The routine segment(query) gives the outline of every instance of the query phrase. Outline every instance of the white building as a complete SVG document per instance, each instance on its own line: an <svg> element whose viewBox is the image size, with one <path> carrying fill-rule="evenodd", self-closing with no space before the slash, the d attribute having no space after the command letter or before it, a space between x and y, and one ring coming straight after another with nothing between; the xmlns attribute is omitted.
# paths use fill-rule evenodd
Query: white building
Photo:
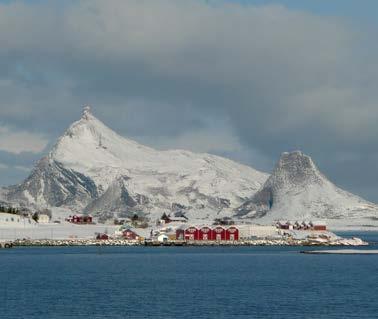
<svg viewBox="0 0 378 319"><path fill-rule="evenodd" d="M38 219L38 223L43 224L49 223L50 221L50 217L46 214L39 214Z"/></svg>
<svg viewBox="0 0 378 319"><path fill-rule="evenodd" d="M157 238L158 242L167 242L169 239L169 237L165 234L160 234Z"/></svg>
<svg viewBox="0 0 378 319"><path fill-rule="evenodd" d="M28 217L24 217L19 215L13 214L4 213L0 213L0 227L26 227L35 226L36 222L30 218Z"/></svg>

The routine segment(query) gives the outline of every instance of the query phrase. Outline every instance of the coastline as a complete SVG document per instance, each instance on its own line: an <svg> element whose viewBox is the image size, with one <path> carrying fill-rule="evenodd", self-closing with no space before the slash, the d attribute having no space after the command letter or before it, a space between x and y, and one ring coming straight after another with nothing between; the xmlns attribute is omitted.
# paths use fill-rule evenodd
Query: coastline
<svg viewBox="0 0 378 319"><path fill-rule="evenodd" d="M324 242L308 239L296 239L288 238L286 239L256 239L252 240L224 241L219 242L213 241L187 241L173 240L162 242L149 240L139 241L135 240L113 239L102 240L92 239L36 239L32 240L28 239L19 239L12 242L13 246L18 247L36 247L34 246L43 247L76 246L148 246L152 247L169 246L195 246L199 247L208 246L296 246L314 246L329 247L352 246L367 246L367 243L359 239L341 239Z"/></svg>

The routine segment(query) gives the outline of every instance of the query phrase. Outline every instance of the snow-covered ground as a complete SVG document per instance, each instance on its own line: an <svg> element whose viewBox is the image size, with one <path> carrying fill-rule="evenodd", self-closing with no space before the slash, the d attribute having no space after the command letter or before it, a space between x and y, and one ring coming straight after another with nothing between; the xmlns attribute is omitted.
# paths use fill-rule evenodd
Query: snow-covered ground
<svg viewBox="0 0 378 319"><path fill-rule="evenodd" d="M363 218L355 218L353 219L333 220L329 220L327 221L328 229L329 229L333 231L378 231L378 220L375 220Z"/></svg>
<svg viewBox="0 0 378 319"><path fill-rule="evenodd" d="M58 239L81 238L86 239L95 238L95 233L103 233L114 234L115 230L119 228L119 226L107 225L100 224L96 225L76 225L68 223L62 224L49 224L39 225L32 227L7 227L0 224L0 239L12 240L21 239Z"/></svg>

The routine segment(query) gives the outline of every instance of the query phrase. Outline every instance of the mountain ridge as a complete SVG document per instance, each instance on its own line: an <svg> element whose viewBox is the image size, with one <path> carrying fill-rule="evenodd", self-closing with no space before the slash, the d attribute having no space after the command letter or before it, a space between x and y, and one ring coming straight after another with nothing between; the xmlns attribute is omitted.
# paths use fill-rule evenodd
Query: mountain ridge
<svg viewBox="0 0 378 319"><path fill-rule="evenodd" d="M89 108L85 108L82 117L71 125L57 141L48 154L39 161L29 176L19 185L11 186L1 191L8 201L21 203L39 208L52 207L62 207L77 212L92 213L105 213L140 214L148 216L153 220L165 212L183 211L190 219L201 219L206 221L225 216L265 223L280 219L323 219L378 218L378 206L337 187L319 170L311 158L299 151L283 152L271 175L256 170L251 167L215 155L179 150L160 151L120 136L95 117Z"/></svg>

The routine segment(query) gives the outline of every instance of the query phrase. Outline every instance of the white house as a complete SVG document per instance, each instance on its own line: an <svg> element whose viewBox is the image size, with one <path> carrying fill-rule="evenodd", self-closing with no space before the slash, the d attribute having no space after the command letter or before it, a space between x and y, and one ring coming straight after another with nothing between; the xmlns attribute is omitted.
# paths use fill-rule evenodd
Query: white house
<svg viewBox="0 0 378 319"><path fill-rule="evenodd" d="M30 218L21 216L20 215L4 213L0 213L0 227L4 227L2 226L9 227L27 227L34 226L36 225L35 221Z"/></svg>
<svg viewBox="0 0 378 319"><path fill-rule="evenodd" d="M165 234L160 234L157 238L158 242L167 242L169 239L169 237Z"/></svg>
<svg viewBox="0 0 378 319"><path fill-rule="evenodd" d="M50 221L50 217L46 214L39 214L38 219L38 223L43 224L49 223Z"/></svg>

